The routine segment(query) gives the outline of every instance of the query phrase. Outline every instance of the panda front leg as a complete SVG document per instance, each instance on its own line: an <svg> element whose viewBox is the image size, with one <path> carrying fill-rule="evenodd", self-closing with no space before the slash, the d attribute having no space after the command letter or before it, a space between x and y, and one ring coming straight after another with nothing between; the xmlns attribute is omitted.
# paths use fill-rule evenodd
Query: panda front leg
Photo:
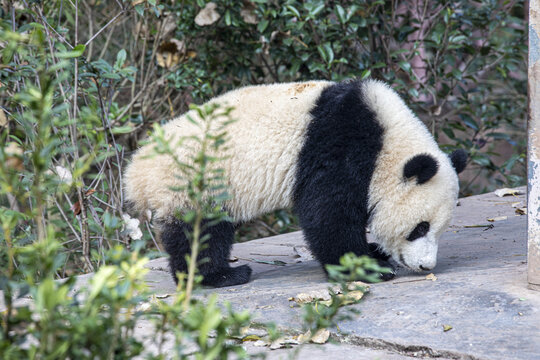
<svg viewBox="0 0 540 360"><path fill-rule="evenodd" d="M248 282L252 271L250 267L246 265L231 268L228 261L234 236L234 225L226 220L212 226L207 226L201 237L210 234L209 239L205 241L198 256L197 265L199 272L203 277L202 284L215 287L222 287L243 284ZM176 219L164 221L161 225L161 239L166 251L169 255L169 263L171 272L176 283L178 280L176 276L177 272L182 272L187 273L188 269L186 260L186 255L191 253L190 241L186 236L186 232L192 232L191 226Z"/></svg>
<svg viewBox="0 0 540 360"><path fill-rule="evenodd" d="M391 279L395 276L394 268L389 261L390 256L367 242L365 231L365 222L360 218L359 214L355 214L357 218L351 218L351 214L343 211L343 206L334 205L329 207L324 206L325 211L321 211L321 206L317 207L313 206L314 202L310 202L310 206L306 206L302 207L297 205L296 208L305 238L313 254L323 267L328 264L339 264L340 257L349 252L351 252L358 256L367 255L375 259L381 267L390 268L392 272L379 275L380 279L385 281ZM319 201L320 206L326 201Z"/></svg>
<svg viewBox="0 0 540 360"><path fill-rule="evenodd" d="M386 254L376 249L367 243L361 229L347 229L345 232L335 228L325 226L318 228L314 228L308 229L304 227L303 228L305 238L314 256L321 264L325 270L325 265L330 264L339 264L340 257L347 253L351 252L358 256L367 255L377 260L379 266L390 269L391 273L380 273L380 279L386 281L395 277L395 270L393 265L388 261L390 257Z"/></svg>

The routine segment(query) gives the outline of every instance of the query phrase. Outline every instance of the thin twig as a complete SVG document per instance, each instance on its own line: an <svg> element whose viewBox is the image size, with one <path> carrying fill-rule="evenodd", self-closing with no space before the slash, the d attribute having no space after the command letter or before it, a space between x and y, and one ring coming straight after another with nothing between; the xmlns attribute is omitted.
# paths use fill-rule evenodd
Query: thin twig
<svg viewBox="0 0 540 360"><path fill-rule="evenodd" d="M85 46L86 46L96 38L103 31L119 17L125 13L126 11L125 9L120 12L103 27L94 34L85 44Z"/></svg>

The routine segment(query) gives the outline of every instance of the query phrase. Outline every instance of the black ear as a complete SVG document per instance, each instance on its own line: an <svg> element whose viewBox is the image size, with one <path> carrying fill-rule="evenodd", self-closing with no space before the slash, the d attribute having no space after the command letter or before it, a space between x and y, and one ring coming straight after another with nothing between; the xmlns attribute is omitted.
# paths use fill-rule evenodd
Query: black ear
<svg viewBox="0 0 540 360"><path fill-rule="evenodd" d="M417 184L422 184L426 182L432 178L437 172L438 168L438 164L436 160L431 155L425 154L421 154L415 156L407 161L404 167L403 171L404 177L408 179L416 176L417 180Z"/></svg>
<svg viewBox="0 0 540 360"><path fill-rule="evenodd" d="M466 151L462 150L463 149L459 149L457 150L456 150L450 154L450 159L451 161L453 166L458 174L462 172L466 166L467 160L468 155L467 155Z"/></svg>

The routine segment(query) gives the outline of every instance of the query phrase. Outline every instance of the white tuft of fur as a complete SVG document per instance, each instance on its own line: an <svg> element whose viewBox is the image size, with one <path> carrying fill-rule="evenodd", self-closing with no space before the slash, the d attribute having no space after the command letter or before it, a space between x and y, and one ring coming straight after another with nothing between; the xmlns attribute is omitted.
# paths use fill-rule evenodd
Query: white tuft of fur
<svg viewBox="0 0 540 360"><path fill-rule="evenodd" d="M237 221L249 220L259 215L277 209L291 206L297 159L303 143L307 126L311 119L310 112L323 89L333 83L325 81L310 81L312 82L278 84L244 87L213 99L209 102L235 107L231 114L235 121L226 128L229 137L223 151L218 156L227 157L219 165L225 169L227 175L229 191L233 198L225 205L230 215ZM186 196L180 192L175 192L169 189L180 184L176 176L178 172L171 158L164 155L153 156L153 145L149 144L138 150L126 170L125 179L126 198L134 204L136 209L140 211L152 209L158 218L166 218L179 207L189 206ZM201 135L201 130L188 121L185 114L167 123L164 127L165 133L173 145L180 136ZM178 147L176 156L185 161L190 155L185 147ZM197 118L195 112L189 112L190 117Z"/></svg>

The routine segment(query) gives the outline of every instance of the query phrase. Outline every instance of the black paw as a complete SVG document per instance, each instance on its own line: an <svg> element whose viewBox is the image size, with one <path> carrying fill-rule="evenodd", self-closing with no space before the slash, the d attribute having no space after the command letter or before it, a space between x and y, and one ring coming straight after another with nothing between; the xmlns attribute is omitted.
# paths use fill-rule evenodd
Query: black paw
<svg viewBox="0 0 540 360"><path fill-rule="evenodd" d="M382 267L386 268L390 270L390 272L384 273L379 273L379 279L382 281L386 281L390 280L394 278L396 274L395 275L396 270L394 266L388 261L388 259L385 260L378 258L377 261L380 267Z"/></svg>
<svg viewBox="0 0 540 360"><path fill-rule="evenodd" d="M372 258L387 261L389 260L391 256L382 250L378 244L376 243L368 243L369 251L370 251L370 255Z"/></svg>
<svg viewBox="0 0 540 360"><path fill-rule="evenodd" d="M248 265L244 265L237 267L229 267L221 268L217 271L213 273L209 274L203 274L204 277L202 283L203 285L215 287L223 287L243 284L249 281L252 270Z"/></svg>
<svg viewBox="0 0 540 360"><path fill-rule="evenodd" d="M389 261L380 259L376 259L378 263L379 266L387 269L391 271L390 272L382 273L378 272L368 271L366 272L370 275L371 279L368 278L362 281L364 281L369 283L374 282L387 281L393 279L395 276L395 269L394 267ZM374 275L375 279L372 279Z"/></svg>

